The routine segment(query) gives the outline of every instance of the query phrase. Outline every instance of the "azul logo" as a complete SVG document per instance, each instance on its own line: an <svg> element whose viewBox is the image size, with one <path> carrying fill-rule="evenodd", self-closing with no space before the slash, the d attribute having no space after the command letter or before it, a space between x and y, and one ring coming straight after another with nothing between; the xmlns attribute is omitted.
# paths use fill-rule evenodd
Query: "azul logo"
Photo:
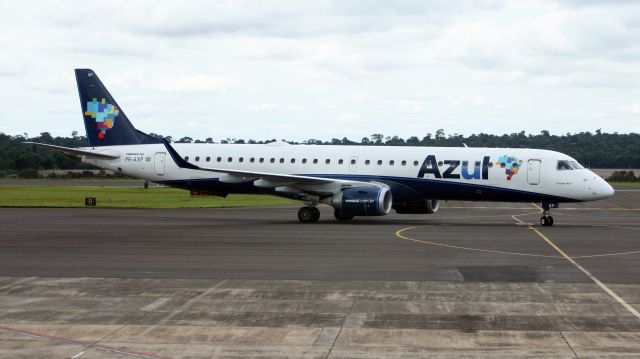
<svg viewBox="0 0 640 359"><path fill-rule="evenodd" d="M114 127L115 122L115 118L119 113L117 107L111 104L106 103L106 99L103 98L99 103L95 97L91 100L87 102L87 108L84 114L87 116L91 116L96 121L98 132L98 138L103 139L107 131Z"/></svg>
<svg viewBox="0 0 640 359"><path fill-rule="evenodd" d="M522 161L513 156L501 155L495 165L499 165L505 169L505 173L507 176L507 180L511 180L512 176L518 173L518 171L522 163Z"/></svg>
<svg viewBox="0 0 640 359"><path fill-rule="evenodd" d="M473 163L465 161L461 164L461 160L446 160L442 162L446 167L445 171L441 174L435 155L428 155L425 159L418 174L418 178L424 178L426 174L432 174L436 178L460 179L461 178L472 180L473 179L478 179L487 180L488 178L490 156L484 156L482 161L476 161ZM462 168L458 171L458 167Z"/></svg>

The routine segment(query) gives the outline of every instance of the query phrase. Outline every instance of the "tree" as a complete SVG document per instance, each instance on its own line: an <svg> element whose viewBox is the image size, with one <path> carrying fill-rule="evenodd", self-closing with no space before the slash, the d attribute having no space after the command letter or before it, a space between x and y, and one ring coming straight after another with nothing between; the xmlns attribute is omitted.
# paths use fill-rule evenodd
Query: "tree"
<svg viewBox="0 0 640 359"><path fill-rule="evenodd" d="M377 145L381 145L383 142L383 138L385 137L381 134L373 134L369 137L371 137L373 144Z"/></svg>

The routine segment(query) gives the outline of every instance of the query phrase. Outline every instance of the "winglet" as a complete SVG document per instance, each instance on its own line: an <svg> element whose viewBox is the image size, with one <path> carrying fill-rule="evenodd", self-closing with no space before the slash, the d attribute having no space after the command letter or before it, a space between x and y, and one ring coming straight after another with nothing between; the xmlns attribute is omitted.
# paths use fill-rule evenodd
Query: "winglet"
<svg viewBox="0 0 640 359"><path fill-rule="evenodd" d="M177 152L169 143L166 139L162 138L162 142L163 142L167 150L174 161L180 168L185 168L198 170L201 168L188 162L180 156Z"/></svg>

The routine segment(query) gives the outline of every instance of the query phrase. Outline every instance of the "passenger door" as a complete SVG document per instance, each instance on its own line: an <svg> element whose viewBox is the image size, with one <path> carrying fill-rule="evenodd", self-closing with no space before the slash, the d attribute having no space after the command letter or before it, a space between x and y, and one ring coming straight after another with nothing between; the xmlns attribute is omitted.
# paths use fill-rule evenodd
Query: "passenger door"
<svg viewBox="0 0 640 359"><path fill-rule="evenodd" d="M156 175L161 176L165 175L165 159L166 153L164 152L157 152L155 155L154 166Z"/></svg>
<svg viewBox="0 0 640 359"><path fill-rule="evenodd" d="M531 185L538 185L540 181L540 171L541 161L537 159L530 159L528 162L528 169L527 173L528 183Z"/></svg>

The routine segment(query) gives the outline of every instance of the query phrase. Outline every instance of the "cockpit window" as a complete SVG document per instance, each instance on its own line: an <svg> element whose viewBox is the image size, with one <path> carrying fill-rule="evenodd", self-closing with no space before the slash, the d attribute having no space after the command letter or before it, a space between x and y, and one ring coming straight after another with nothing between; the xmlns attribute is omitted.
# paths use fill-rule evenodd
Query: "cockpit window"
<svg viewBox="0 0 640 359"><path fill-rule="evenodd" d="M573 169L569 161L563 160L559 160L557 163L557 170L571 170Z"/></svg>
<svg viewBox="0 0 640 359"><path fill-rule="evenodd" d="M575 161L570 161L570 162L574 169L584 169L584 167L577 162Z"/></svg>

